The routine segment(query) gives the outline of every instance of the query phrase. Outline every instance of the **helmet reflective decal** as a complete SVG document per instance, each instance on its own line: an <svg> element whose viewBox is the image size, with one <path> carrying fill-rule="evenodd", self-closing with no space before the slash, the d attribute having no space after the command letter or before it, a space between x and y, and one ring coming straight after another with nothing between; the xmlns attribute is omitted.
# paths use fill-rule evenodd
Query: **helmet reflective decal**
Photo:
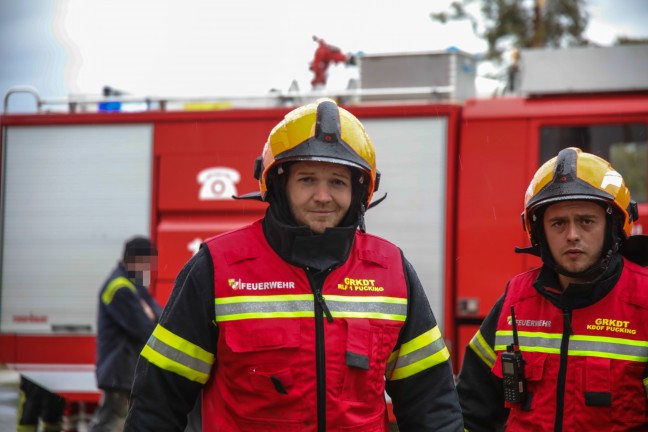
<svg viewBox="0 0 648 432"><path fill-rule="evenodd" d="M617 188L621 188L623 184L623 179L621 175L617 172L612 170L606 172L602 180L600 187L602 189L606 189L608 185L612 185Z"/></svg>
<svg viewBox="0 0 648 432"><path fill-rule="evenodd" d="M634 201L631 200L630 193L620 173L613 169L607 161L595 155L583 152L580 148L571 147L560 151L558 155L541 166L536 172L525 193L525 208L522 216L524 224L524 228L533 244L537 244L531 225L536 221L535 213L539 210L554 202L570 200L591 200L609 204L622 218L622 234L626 237L631 235L632 223L635 218L632 210Z"/></svg>

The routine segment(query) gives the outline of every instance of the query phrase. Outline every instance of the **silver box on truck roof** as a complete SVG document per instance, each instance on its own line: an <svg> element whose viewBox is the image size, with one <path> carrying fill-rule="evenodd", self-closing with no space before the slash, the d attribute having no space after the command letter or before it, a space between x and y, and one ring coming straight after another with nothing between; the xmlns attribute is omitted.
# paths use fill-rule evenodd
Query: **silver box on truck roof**
<svg viewBox="0 0 648 432"><path fill-rule="evenodd" d="M523 49L520 54L520 92L526 96L573 93L598 93L648 90L648 44L644 45L628 45L608 47L586 47L551 49Z"/></svg>

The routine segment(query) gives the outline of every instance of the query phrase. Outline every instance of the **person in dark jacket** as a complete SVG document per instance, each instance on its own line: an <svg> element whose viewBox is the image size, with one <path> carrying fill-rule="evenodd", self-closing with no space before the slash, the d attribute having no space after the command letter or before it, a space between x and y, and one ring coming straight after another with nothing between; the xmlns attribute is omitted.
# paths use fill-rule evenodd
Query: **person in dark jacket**
<svg viewBox="0 0 648 432"><path fill-rule="evenodd" d="M271 132L254 170L261 192L246 196L270 203L263 219L206 241L177 277L167 308L142 352L137 368L125 431L182 431L195 401L201 396L203 431L315 431L382 432L388 430L385 391L390 395L400 431L463 431L463 424L447 348L423 289L413 267L394 244L365 232L364 214L379 183L373 145L359 120L327 98L291 111Z"/></svg>
<svg viewBox="0 0 648 432"><path fill-rule="evenodd" d="M62 423L66 402L64 398L43 388L21 374L19 387L20 391L16 432L36 432L40 430L44 432L60 432L62 429Z"/></svg>
<svg viewBox="0 0 648 432"><path fill-rule="evenodd" d="M467 347L457 386L467 430L471 432L512 431L648 431L648 268L648 237L641 235L631 235L633 222L638 219L638 210L621 175L603 158L568 147L538 169L526 192L523 222L532 247L517 250L542 257L542 266L513 277Z"/></svg>
<svg viewBox="0 0 648 432"><path fill-rule="evenodd" d="M133 237L125 243L122 259L107 279L99 293L97 349L97 362L96 373L98 386L103 392L102 400L96 414L92 428L92 432L122 431L125 418L136 364L139 353L155 327L162 310L158 303L151 296L148 291L152 273L157 270L157 249L149 239L144 237Z"/></svg>

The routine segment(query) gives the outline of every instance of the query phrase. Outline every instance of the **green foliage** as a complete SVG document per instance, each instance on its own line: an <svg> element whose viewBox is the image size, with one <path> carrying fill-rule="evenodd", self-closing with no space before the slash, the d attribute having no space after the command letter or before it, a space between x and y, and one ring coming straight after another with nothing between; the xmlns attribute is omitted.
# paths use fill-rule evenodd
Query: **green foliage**
<svg viewBox="0 0 648 432"><path fill-rule="evenodd" d="M632 38L624 36L618 36L616 40L616 45L639 45L648 44L648 38Z"/></svg>
<svg viewBox="0 0 648 432"><path fill-rule="evenodd" d="M589 14L585 11L586 0L457 0L451 4L448 11L429 14L431 19L444 24L452 20L469 20L476 35L486 40L488 44L486 59L500 61L503 52L507 49L517 48L582 46L589 44L583 35L589 20ZM481 16L479 20L468 11L470 5L479 1ZM480 20L483 25L480 31Z"/></svg>
<svg viewBox="0 0 648 432"><path fill-rule="evenodd" d="M630 191L632 198L636 201L642 203L646 202L647 198L647 192L646 187L648 174L645 168L648 164L648 146L645 142L641 143L629 142L614 143L610 148L610 162L614 167L623 177L626 185Z"/></svg>

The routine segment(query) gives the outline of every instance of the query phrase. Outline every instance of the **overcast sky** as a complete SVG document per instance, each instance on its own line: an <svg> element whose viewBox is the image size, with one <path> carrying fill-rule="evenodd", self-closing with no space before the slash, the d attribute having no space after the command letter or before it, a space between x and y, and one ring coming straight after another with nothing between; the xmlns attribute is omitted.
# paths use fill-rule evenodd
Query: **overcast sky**
<svg viewBox="0 0 648 432"><path fill-rule="evenodd" d="M60 97L69 94L99 94L105 84L142 96L185 96L265 94L272 88L286 90L295 79L302 90L310 90L311 74L307 67L317 46L311 38L315 34L346 52L382 53L444 50L451 46L475 54L485 51L486 43L474 36L468 22L442 25L431 20L428 14L445 9L451 0L423 1L330 0L318 3L296 0L249 1L193 0L0 0L0 96L11 86L26 84L35 86L43 97ZM618 35L648 38L648 0L589 0L590 23L586 36L601 45L611 45ZM339 65L330 70L328 88L344 89L349 79L358 73L355 69ZM11 99L10 107L20 107L23 99Z"/></svg>

